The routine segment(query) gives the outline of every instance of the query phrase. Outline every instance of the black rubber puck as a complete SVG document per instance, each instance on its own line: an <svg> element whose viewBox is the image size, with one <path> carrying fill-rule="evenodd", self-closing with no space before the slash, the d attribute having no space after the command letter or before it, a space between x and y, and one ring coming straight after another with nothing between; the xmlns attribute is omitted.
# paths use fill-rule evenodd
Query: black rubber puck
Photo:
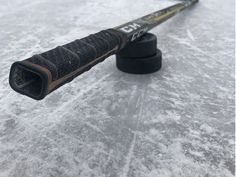
<svg viewBox="0 0 236 177"><path fill-rule="evenodd" d="M161 69L162 65L162 54L160 50L156 48L155 51L155 55L147 57L140 58L126 58L119 55L116 56L116 64L118 69L124 72L134 74L146 74L155 72Z"/></svg>
<svg viewBox="0 0 236 177"><path fill-rule="evenodd" d="M118 52L120 53L116 54L122 57L129 58L140 58L152 56L156 54L157 42L157 38L154 34L148 33L147 33L132 43L126 46L125 47L125 48Z"/></svg>

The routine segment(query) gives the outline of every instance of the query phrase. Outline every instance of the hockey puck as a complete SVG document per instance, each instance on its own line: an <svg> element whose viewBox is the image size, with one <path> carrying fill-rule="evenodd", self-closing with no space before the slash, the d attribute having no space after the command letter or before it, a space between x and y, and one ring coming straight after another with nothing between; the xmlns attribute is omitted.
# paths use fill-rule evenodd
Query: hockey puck
<svg viewBox="0 0 236 177"><path fill-rule="evenodd" d="M161 69L162 65L162 54L160 50L158 49L154 50L156 51L154 55L152 56L140 58L128 58L122 57L119 55L116 56L116 65L118 69L124 72L134 74L146 74L155 72Z"/></svg>
<svg viewBox="0 0 236 177"><path fill-rule="evenodd" d="M116 55L118 55L122 57L129 58L140 58L152 56L156 54L157 38L154 34L148 33L146 33L146 34L139 38L137 40L130 44L126 46Z"/></svg>

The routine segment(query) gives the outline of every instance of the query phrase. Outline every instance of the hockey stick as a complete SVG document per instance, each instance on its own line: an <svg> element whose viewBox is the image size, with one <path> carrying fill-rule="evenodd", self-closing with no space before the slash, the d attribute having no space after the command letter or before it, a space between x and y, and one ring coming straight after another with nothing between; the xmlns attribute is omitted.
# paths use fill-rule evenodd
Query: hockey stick
<svg viewBox="0 0 236 177"><path fill-rule="evenodd" d="M153 28L190 6L198 2L198 0L188 0L183 2L153 13L112 29L108 29L73 42L56 48L41 54L35 55L25 60L14 63L11 68L9 82L12 88L17 92L37 100L41 100L47 95L61 86L71 81L79 75L89 70L94 66L108 57L114 54L131 42L135 40Z"/></svg>

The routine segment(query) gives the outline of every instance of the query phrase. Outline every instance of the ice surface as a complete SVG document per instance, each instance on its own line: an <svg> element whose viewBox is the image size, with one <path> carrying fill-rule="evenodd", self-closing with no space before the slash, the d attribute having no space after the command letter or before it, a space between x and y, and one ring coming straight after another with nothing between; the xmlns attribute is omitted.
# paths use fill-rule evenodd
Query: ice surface
<svg viewBox="0 0 236 177"><path fill-rule="evenodd" d="M18 94L11 90L8 83L9 66L15 61L24 59L33 55L72 41L103 29L119 25L133 19L165 7L175 3L177 1L145 0L86 0L58 0L54 1L44 0L31 1L27 0L1 0L0 7L0 177L152 177L229 177L234 176L234 146L234 77L234 0L221 1L213 0L202 0L197 6L185 11L152 31L158 36L158 46L163 51L164 65L161 71L151 75L130 75L118 71L115 66L115 58L111 57L87 73L82 75L69 84L61 88L40 102L35 101Z"/></svg>

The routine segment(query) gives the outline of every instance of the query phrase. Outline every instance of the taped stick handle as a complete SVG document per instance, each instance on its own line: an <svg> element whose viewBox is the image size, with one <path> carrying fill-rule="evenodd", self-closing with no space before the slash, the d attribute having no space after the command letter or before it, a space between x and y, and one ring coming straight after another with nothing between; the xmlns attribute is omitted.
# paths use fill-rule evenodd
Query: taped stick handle
<svg viewBox="0 0 236 177"><path fill-rule="evenodd" d="M12 88L16 91L20 93L28 96L34 99L39 100L43 99L45 96L61 86L71 81L76 77L81 74L91 69L92 67L101 62L108 57L116 53L123 45L126 40L124 34L116 30L112 29L108 29L84 38L56 48L41 54L35 55L32 57L23 61L16 62L12 65L10 73L10 79L9 81Z"/></svg>

